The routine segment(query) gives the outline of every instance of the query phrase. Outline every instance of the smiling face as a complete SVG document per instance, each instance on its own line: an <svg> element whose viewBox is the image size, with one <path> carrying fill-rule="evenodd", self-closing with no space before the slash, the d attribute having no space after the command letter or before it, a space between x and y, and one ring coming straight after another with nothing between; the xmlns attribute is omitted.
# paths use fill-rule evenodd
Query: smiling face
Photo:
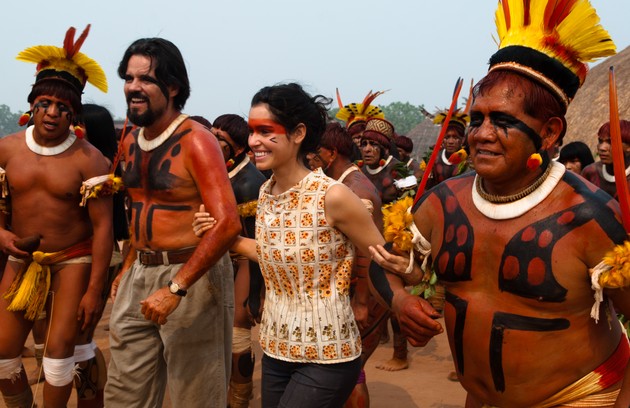
<svg viewBox="0 0 630 408"><path fill-rule="evenodd" d="M159 85L151 59L143 55L134 55L128 60L124 89L128 107L127 115L134 124L145 127L150 126L156 122L165 112L169 104L170 100Z"/></svg>
<svg viewBox="0 0 630 408"><path fill-rule="evenodd" d="M69 136L69 128L73 120L74 114L69 101L52 96L42 95L35 98L31 109L33 113L34 132L34 136L37 143L43 146L54 146L64 141Z"/></svg>
<svg viewBox="0 0 630 408"><path fill-rule="evenodd" d="M296 161L299 148L299 143L294 143L288 134L284 126L278 123L268 108L267 104L262 103L251 107L248 119L248 126L250 130L250 135L248 141L250 148L254 154L256 167L261 170L276 169L291 161Z"/></svg>
<svg viewBox="0 0 630 408"><path fill-rule="evenodd" d="M538 176L541 170L531 171L527 169L526 165L528 157L537 151L532 138L539 134L543 140L543 148L549 148L551 143L555 142L554 135L540 134L544 129L543 122L524 113L523 107L524 93L519 86L503 80L475 98L471 111L471 120L468 136L473 164L478 174L483 177L486 190L491 193L498 194L510 194L524 188L533 182Z"/></svg>

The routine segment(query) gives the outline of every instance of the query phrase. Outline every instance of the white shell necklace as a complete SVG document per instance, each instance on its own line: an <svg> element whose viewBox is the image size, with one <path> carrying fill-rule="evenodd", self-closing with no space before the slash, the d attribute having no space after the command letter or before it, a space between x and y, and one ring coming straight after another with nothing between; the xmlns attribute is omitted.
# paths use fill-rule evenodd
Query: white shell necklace
<svg viewBox="0 0 630 408"><path fill-rule="evenodd" d="M602 164L602 175L605 180L611 183L615 183L615 178L613 173L613 175L609 174L606 168L606 164ZM627 177L630 173L630 166L625 169L625 176Z"/></svg>
<svg viewBox="0 0 630 408"><path fill-rule="evenodd" d="M454 164L450 162L446 156L446 151L444 148L442 151L442 159L445 164L450 166Z"/></svg>
<svg viewBox="0 0 630 408"><path fill-rule="evenodd" d="M144 127L141 128L138 135L138 145L143 151L148 152L153 150L163 144L173 133L176 129L189 115L185 114L180 114L160 135L153 139L147 140L144 136Z"/></svg>
<svg viewBox="0 0 630 408"><path fill-rule="evenodd" d="M52 156L57 155L66 151L74 143L77 137L71 130L68 136L61 144L54 146L50 147L41 145L36 142L33 134L34 124L26 129L25 134L25 141L29 149L33 152L39 155L46 156Z"/></svg>
<svg viewBox="0 0 630 408"><path fill-rule="evenodd" d="M392 158L391 154L387 159L385 163L381 166L375 169L371 169L368 165L366 165L366 169L369 174L373 175L377 174L381 171L391 162Z"/></svg>
<svg viewBox="0 0 630 408"><path fill-rule="evenodd" d="M540 186L525 197L509 203L493 203L483 198L478 192L476 187L478 175L475 176L475 182L472 183L472 199L475 206L482 214L489 218L497 220L505 220L519 217L535 207L551 194L562 178L566 169L562 164L553 161L548 165L552 166L548 176Z"/></svg>

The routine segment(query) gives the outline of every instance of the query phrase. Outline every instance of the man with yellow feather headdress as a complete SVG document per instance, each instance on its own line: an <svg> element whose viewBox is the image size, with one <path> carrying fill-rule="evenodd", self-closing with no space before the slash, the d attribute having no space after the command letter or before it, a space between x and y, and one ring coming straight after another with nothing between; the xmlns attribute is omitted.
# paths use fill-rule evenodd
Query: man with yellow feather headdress
<svg viewBox="0 0 630 408"><path fill-rule="evenodd" d="M585 79L588 68L586 62L615 53L615 47L607 32L599 25L599 18L588 0L500 0L496 15L499 49L490 59L489 73L474 87L468 141L475 172L445 181L423 196L414 208L414 220L409 229L416 250L427 253L438 278L446 287L445 324L459 379L468 393L465 407L628 407L630 403L630 376L626 375L630 353L628 340L615 316L615 311L630 314L630 297L623 289L630 280L613 268L595 268L610 250L628 238L621 222L619 205L610 196L550 159L550 152L566 131L566 108ZM370 250L374 259L387 268L388 263L379 248ZM601 276L591 273L596 269L606 269Z"/></svg>
<svg viewBox="0 0 630 408"><path fill-rule="evenodd" d="M96 324L104 305L103 293L113 247L112 218L112 198L103 192L111 192L112 182L107 161L100 151L82 139L81 116L81 94L87 81L106 93L107 83L103 70L96 62L79 51L89 31L89 25L75 43L75 28L68 29L63 47L37 46L26 49L18 55L18 60L37 63L36 79L28 98L30 109L23 117L20 124L33 123L28 128L0 140L0 161L4 212L1 217L0 247L9 257L0 286L0 387L7 407L31 407L33 398L21 361L22 348L35 318L45 309L47 317L48 334L43 361L46 382L44 386L44 406L49 407L65 407L70 396L75 368L75 343L80 333L91 328Z"/></svg>

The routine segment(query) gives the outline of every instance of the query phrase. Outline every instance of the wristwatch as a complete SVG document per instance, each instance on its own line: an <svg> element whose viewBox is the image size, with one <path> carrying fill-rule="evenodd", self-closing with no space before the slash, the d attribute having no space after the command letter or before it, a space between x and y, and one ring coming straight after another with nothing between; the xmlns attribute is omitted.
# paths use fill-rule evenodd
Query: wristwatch
<svg viewBox="0 0 630 408"><path fill-rule="evenodd" d="M187 292L187 290L181 289L180 285L170 280L167 284L169 291L173 294L180 296L186 296Z"/></svg>

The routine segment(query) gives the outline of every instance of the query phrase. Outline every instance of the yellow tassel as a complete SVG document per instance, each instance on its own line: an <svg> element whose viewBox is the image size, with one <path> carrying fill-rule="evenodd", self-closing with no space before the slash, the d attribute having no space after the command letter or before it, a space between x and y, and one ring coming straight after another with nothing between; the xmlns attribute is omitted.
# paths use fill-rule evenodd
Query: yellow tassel
<svg viewBox="0 0 630 408"><path fill-rule="evenodd" d="M36 251L33 255L34 259L31 263L26 271L19 279L18 287L15 289L13 284L5 296L10 303L6 310L11 311L25 311L25 318L29 320L34 320L44 308L50 284L50 267L46 265L41 265L36 261L46 254L40 251Z"/></svg>

